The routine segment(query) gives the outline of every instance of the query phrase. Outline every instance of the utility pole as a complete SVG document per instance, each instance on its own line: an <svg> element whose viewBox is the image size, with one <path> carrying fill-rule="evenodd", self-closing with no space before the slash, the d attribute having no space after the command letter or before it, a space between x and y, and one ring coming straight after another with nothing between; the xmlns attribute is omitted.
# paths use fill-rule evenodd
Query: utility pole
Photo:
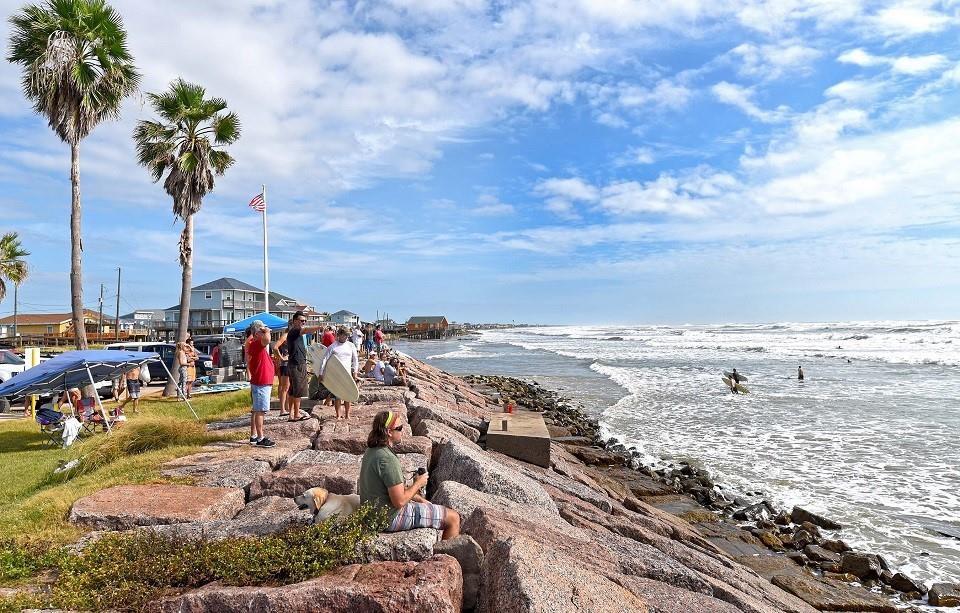
<svg viewBox="0 0 960 613"><path fill-rule="evenodd" d="M121 269L122 268L118 267L117 292L116 300L115 323L115 340L119 342L119 323L120 301L121 273Z"/></svg>
<svg viewBox="0 0 960 613"><path fill-rule="evenodd" d="M17 336L18 314L18 290L19 284L15 282L14 287L14 303L13 326L13 340L14 346L17 346Z"/></svg>
<svg viewBox="0 0 960 613"><path fill-rule="evenodd" d="M100 283L99 308L98 340L102 340L104 330L103 325L103 304L104 284Z"/></svg>

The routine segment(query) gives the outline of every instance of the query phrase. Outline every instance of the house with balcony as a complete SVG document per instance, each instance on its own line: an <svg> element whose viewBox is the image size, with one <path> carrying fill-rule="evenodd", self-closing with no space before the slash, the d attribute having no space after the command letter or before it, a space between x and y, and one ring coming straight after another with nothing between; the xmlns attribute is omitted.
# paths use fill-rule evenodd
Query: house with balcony
<svg viewBox="0 0 960 613"><path fill-rule="evenodd" d="M265 292L261 289L234 278L225 277L191 288L190 321L188 328L195 334L220 334L226 325L268 310L265 306ZM325 314L317 312L311 307L296 299L270 291L269 312L284 319L290 319L296 311L304 311L308 321L306 325L319 325L320 319ZM180 316L180 305L174 305L164 311L163 321L160 329L166 338L172 338L177 329Z"/></svg>
<svg viewBox="0 0 960 613"><path fill-rule="evenodd" d="M360 316L347 310L341 310L330 315L330 321L337 326L345 326L349 328L353 328L360 325Z"/></svg>

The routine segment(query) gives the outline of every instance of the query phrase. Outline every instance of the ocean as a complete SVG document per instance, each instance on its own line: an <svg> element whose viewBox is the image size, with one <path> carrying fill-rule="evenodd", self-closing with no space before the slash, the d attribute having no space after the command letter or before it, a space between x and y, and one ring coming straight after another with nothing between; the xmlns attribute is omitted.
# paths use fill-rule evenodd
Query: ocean
<svg viewBox="0 0 960 613"><path fill-rule="evenodd" d="M960 581L960 322L878 322L641 326L569 326L492 330L450 341L397 342L395 348L449 372L506 375L536 381L565 395L600 420L605 433L639 447L650 464L686 460L704 465L717 481L744 494L754 493L787 510L797 504L843 523L841 537L856 548L884 555L895 566L922 581ZM733 395L721 380L722 372L734 368L747 377L748 395ZM805 381L797 381L797 366L803 366ZM938 534L938 530L959 535L955 538Z"/></svg>

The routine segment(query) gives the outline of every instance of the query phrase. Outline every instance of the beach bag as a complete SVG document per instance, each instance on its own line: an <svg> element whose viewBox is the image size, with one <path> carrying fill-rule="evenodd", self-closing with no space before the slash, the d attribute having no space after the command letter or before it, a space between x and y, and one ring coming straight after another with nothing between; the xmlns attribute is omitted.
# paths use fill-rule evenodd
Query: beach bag
<svg viewBox="0 0 960 613"><path fill-rule="evenodd" d="M147 365L143 365L140 369L139 379L144 385L148 385L151 381L151 377L149 372L149 368Z"/></svg>

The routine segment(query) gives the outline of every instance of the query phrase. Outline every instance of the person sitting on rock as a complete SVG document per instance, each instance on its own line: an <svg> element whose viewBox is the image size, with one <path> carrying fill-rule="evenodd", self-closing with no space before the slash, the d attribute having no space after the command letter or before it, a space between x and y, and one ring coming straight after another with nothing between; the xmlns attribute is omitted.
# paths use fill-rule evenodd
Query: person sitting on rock
<svg viewBox="0 0 960 613"><path fill-rule="evenodd" d="M418 493L427 484L428 476L425 472L417 476L409 487L406 486L400 461L393 449L403 438L403 420L399 413L384 410L375 415L368 438L368 447L363 456L358 483L358 491L361 503L372 502L392 510L391 520L386 532L395 532L421 528L430 528L442 530L442 538L446 540L457 537L460 532L460 515L452 509L429 502Z"/></svg>

